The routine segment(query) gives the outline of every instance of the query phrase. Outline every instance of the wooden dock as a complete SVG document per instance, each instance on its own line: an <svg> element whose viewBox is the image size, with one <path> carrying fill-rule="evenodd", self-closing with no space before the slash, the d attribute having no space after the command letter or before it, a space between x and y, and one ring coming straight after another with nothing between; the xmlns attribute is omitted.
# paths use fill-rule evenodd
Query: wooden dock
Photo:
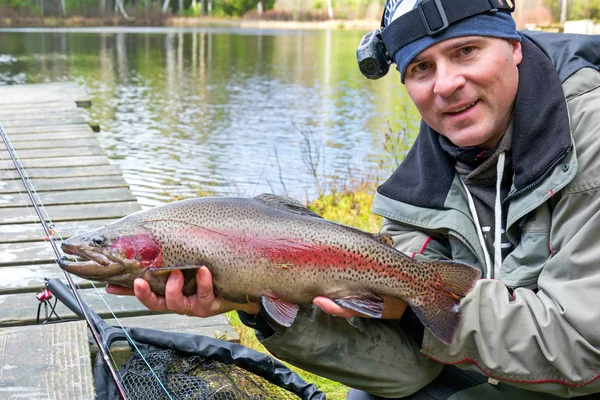
<svg viewBox="0 0 600 400"><path fill-rule="evenodd" d="M3 142L0 140L0 397L21 398L35 394L35 398L54 398L52 393L60 393L60 399L93 399L91 365L81 368L81 359L90 359L84 322L69 322L56 325L36 325L38 302L35 295L44 289L45 278L61 278L66 282L63 272L56 263L54 254ZM111 164L79 107L91 106L90 98L74 84L53 83L36 85L0 86L0 120L46 212L59 235L64 239L76 233L100 226L141 209L118 169ZM94 311L111 323L113 311L124 326L138 326L240 340L224 316L202 319L150 312L132 297L107 295L100 284L96 290L89 281L72 277L81 288L80 293ZM49 355L42 357L34 380L29 363L39 355L40 349ZM60 304L56 311L61 318L75 318L75 314ZM73 351L65 352L65 342Z"/></svg>

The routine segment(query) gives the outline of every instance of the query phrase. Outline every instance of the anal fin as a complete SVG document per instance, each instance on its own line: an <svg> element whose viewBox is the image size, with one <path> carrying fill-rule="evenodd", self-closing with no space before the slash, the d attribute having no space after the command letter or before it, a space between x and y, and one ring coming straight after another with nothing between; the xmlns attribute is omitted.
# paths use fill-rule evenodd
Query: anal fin
<svg viewBox="0 0 600 400"><path fill-rule="evenodd" d="M273 297L261 296L261 305L263 310L267 313L270 318L278 324L285 327L290 327L293 322L294 321L299 310L299 306L295 304L289 303Z"/></svg>

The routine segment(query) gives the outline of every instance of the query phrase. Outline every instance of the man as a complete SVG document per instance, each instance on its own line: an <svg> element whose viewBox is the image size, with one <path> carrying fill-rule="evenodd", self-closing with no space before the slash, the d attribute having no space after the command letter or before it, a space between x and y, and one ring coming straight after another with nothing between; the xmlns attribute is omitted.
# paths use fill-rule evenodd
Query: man
<svg viewBox="0 0 600 400"><path fill-rule="evenodd" d="M447 346L436 339L401 301L387 298L383 320L362 318L324 298L315 298L315 307L303 307L291 328L274 329L260 315L255 304L238 305L214 297L210 272L203 267L197 275L198 295L182 297L182 274L172 273L165 298L154 295L144 281L135 281L136 297L150 309L167 309L182 314L207 316L237 309L245 323L254 327L261 342L277 356L300 367L359 389L350 391L347 399L402 398L427 399L502 399L571 397L600 393L600 187L600 41L599 37L517 32L508 7L502 0L392 0L387 3L383 20L383 42L423 120L418 138L400 168L378 190L372 210L386 218L382 231L393 237L396 248L417 258L453 259L480 268L484 277L461 303L462 321L453 342ZM110 288L111 293L124 293L123 289Z"/></svg>

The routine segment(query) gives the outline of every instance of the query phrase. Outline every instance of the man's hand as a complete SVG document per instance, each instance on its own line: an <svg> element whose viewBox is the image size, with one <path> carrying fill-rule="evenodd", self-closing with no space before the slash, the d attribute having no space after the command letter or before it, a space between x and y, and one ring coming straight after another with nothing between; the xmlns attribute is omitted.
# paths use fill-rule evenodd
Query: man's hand
<svg viewBox="0 0 600 400"><path fill-rule="evenodd" d="M313 299L313 304L320 308L324 312L338 317L349 318L356 316L370 318L355 311L338 305L333 301L326 297L318 296ZM382 319L400 319L402 316L407 306L403 301L393 297L381 296L384 300L384 307L382 317Z"/></svg>
<svg viewBox="0 0 600 400"><path fill-rule="evenodd" d="M258 313L258 305L254 303L241 304L230 302L222 298L215 297L212 282L212 275L206 267L201 267L197 272L196 277L197 293L190 296L183 295L184 278L182 272L177 270L171 272L165 287L165 296L159 296L152 292L148 283L144 279L135 279L133 289L109 284L106 289L107 293L119 295L134 295L144 306L153 311L162 311L167 310L179 314L184 314L189 316L208 317L234 310L238 310L253 314Z"/></svg>

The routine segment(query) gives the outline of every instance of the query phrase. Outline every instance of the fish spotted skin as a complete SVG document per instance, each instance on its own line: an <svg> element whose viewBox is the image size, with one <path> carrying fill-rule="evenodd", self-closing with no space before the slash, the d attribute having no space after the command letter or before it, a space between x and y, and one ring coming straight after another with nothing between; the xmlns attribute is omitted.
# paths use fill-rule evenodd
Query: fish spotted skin
<svg viewBox="0 0 600 400"><path fill-rule="evenodd" d="M267 313L286 326L292 323L297 304L310 304L315 296L327 296L342 305L376 317L381 315L383 304L380 295L396 297L406 302L436 336L446 343L450 342L460 321L459 302L474 286L480 275L479 270L469 266L448 261L416 261L390 246L389 239L325 220L299 203L280 197L266 194L252 198L231 197L190 199L164 205L133 214L107 226L67 240L62 245L65 253L78 255L86 261L76 262L62 261L61 265L65 270L85 278L131 287L134 279L140 277L148 281L154 293L163 294L168 275L172 269L181 269L185 276L184 294L195 293L195 269L204 265L211 271L216 294L236 303L261 302Z"/></svg>

